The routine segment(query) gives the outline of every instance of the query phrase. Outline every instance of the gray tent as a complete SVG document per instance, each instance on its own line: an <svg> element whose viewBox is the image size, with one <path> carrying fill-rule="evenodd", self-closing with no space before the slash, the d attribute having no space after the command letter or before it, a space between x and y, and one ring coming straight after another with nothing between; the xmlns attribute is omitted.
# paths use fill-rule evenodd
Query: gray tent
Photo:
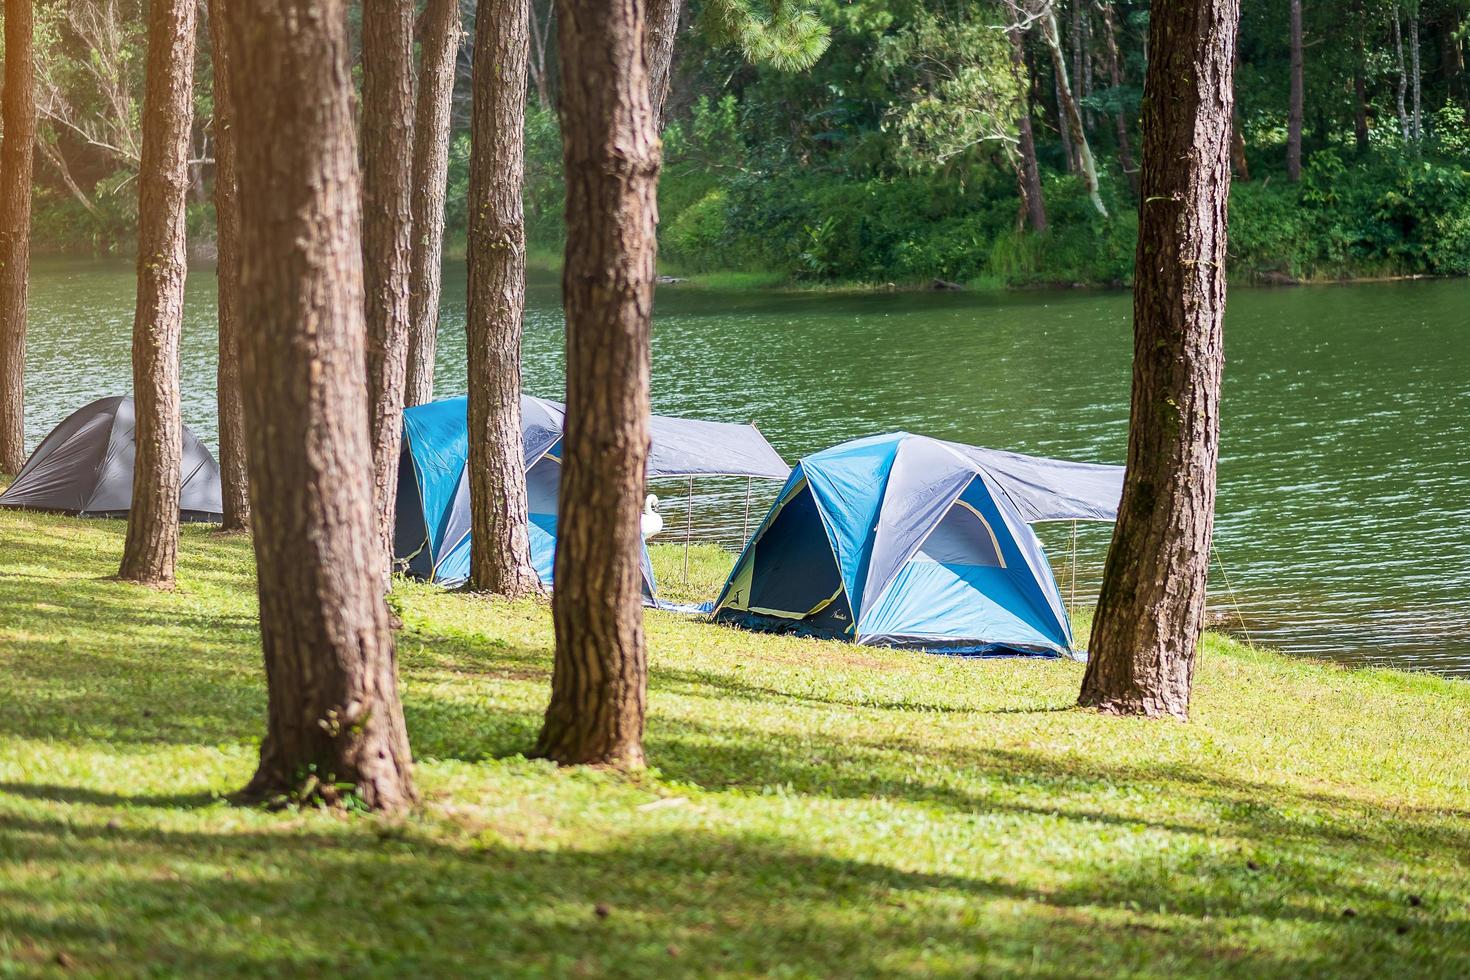
<svg viewBox="0 0 1470 980"><path fill-rule="evenodd" d="M134 475L134 409L132 397L114 396L97 400L67 417L38 446L14 482L0 498L0 506L65 513L85 517L125 517L130 509ZM189 522L219 522L223 516L219 466L208 450L186 426L182 433L180 518Z"/></svg>

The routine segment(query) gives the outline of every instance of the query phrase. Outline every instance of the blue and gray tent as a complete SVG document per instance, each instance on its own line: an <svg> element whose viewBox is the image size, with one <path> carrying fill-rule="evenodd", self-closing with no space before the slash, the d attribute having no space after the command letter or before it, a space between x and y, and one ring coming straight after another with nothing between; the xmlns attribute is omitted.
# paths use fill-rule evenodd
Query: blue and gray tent
<svg viewBox="0 0 1470 980"><path fill-rule="evenodd" d="M415 577L447 585L458 585L468 579L471 543L468 474L467 399L461 396L405 410L395 532L395 557L399 567ZM791 470L754 426L654 416L651 421L651 444L647 478L729 476L784 480ZM564 407L561 403L524 395L521 400L523 441L527 474L531 554L534 567L545 586L552 586ZM645 548L643 559L645 595L652 600L655 584Z"/></svg>
<svg viewBox="0 0 1470 980"><path fill-rule="evenodd" d="M960 654L1022 653L1061 655L1073 650L1070 622L1044 551L1030 523L1057 520L1115 520L1124 468L1037 458L897 433L851 441L805 458L794 468L774 506L747 544L714 606L715 619L754 629Z"/></svg>

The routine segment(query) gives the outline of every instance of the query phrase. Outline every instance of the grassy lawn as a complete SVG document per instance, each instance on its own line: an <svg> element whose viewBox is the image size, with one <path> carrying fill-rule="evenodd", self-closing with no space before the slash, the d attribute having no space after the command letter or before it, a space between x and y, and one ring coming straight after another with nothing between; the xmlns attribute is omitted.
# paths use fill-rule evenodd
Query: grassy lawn
<svg viewBox="0 0 1470 980"><path fill-rule="evenodd" d="M1389 671L1349 671L1258 652L1212 636L1203 648L1192 724L1111 719L1071 708L1083 667L1066 661L972 661L749 635L656 612L647 616L652 661L649 772L633 778L526 761L547 696L553 633L544 603L500 604L403 582L395 590L405 697L425 806L409 820L240 809L221 799L251 775L264 713L249 542L186 530L178 592L164 595L108 581L121 550L122 525L0 512L0 976L43 974L649 976L677 975L1454 976L1470 975L1470 685ZM672 597L710 594L729 560L711 548L696 552L691 586L680 589L682 553L663 548L654 560Z"/></svg>

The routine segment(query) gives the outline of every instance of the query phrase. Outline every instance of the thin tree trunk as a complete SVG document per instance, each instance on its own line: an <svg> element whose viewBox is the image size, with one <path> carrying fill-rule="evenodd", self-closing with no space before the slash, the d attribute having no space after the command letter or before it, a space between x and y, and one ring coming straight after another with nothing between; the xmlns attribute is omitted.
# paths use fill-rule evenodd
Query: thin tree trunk
<svg viewBox="0 0 1470 980"><path fill-rule="evenodd" d="M4 80L3 103L0 107L0 124L3 128L3 145L0 149L0 474L17 475L25 462L24 416L24 383L28 295L30 215L36 119L33 54L33 10L31 0L6 0L4 11Z"/></svg>
<svg viewBox="0 0 1470 980"><path fill-rule="evenodd" d="M385 575L391 559L409 339L409 288L412 243L413 3L409 0L373 0L363 5L362 236L367 335L366 370L377 520L382 552L380 564Z"/></svg>
<svg viewBox="0 0 1470 980"><path fill-rule="evenodd" d="M348 795L377 810L400 810L414 800L409 746L398 694L388 610L381 593L379 541L375 526L367 395L363 379L365 341L358 161L354 142L344 0L231 0L226 11L233 77L253 79L237 93L236 114L241 133L269 133L271 138L239 142L238 170L241 199L242 317L251 325L240 343L261 626L268 691L267 729L258 769L243 794L247 799L346 802Z"/></svg>
<svg viewBox="0 0 1470 980"><path fill-rule="evenodd" d="M1019 27L1013 26L1007 31L1010 44L1012 73L1018 91L1016 167L1022 220L1038 233L1046 231L1048 222L1036 151L1024 54L1024 41Z"/></svg>
<svg viewBox="0 0 1470 980"><path fill-rule="evenodd" d="M1287 156L1287 177L1292 182L1298 182L1301 176L1303 115L1304 109L1304 66L1302 12L1301 0L1290 0L1290 83Z"/></svg>
<svg viewBox="0 0 1470 980"><path fill-rule="evenodd" d="M1196 649L1202 633L1214 511L1223 348L1227 214L1230 181L1229 142L1233 104L1233 59L1240 0L1156 0L1151 9L1149 61L1143 105L1143 164L1135 294L1135 345L1129 446L1124 489L1091 638L1091 654L1078 703L1110 712L1187 718Z"/></svg>
<svg viewBox="0 0 1470 980"><path fill-rule="evenodd" d="M119 578L164 589L173 585L179 535L182 438L178 356L187 268L185 220L190 142L196 6L194 0L156 0L150 5L144 106L142 120L143 141L139 173L137 289L132 351L135 409L135 467L131 506Z"/></svg>
<svg viewBox="0 0 1470 980"><path fill-rule="evenodd" d="M1366 28L1363 6L1363 0L1354 0L1353 10L1354 40L1354 73L1353 77L1354 97L1354 123L1356 148L1360 154L1369 151L1368 103L1366 76L1366 60L1364 36Z"/></svg>
<svg viewBox="0 0 1470 980"><path fill-rule="evenodd" d="M1396 90L1396 106L1402 138L1406 144L1412 142L1412 130L1406 104L1408 85L1408 77L1405 59L1399 6L1395 4L1393 11L1393 40L1395 48L1398 82Z"/></svg>
<svg viewBox="0 0 1470 980"><path fill-rule="evenodd" d="M1076 100L1073 96L1067 74L1066 60L1060 41L1054 8L1049 5L1044 16L1040 18L1043 37L1051 53L1056 77L1056 88L1064 126L1070 130L1070 142L1077 159L1089 197L1097 211L1105 218L1109 216L1100 195L1099 182L1094 159L1089 146Z"/></svg>
<svg viewBox="0 0 1470 980"><path fill-rule="evenodd" d="M230 0L208 0L213 63L214 128L216 132L214 193L217 231L218 338L217 403L224 532L242 532L248 530L250 522L242 395L239 372L239 340L241 333L239 302L240 255L239 250L240 221L236 166L236 137L229 52L224 32L225 9Z"/></svg>
<svg viewBox="0 0 1470 980"><path fill-rule="evenodd" d="M1421 19L1418 2L1412 6L1410 17L1409 43L1410 47L1412 106L1411 125L1413 142L1420 142L1423 137L1422 85L1420 26Z"/></svg>
<svg viewBox="0 0 1470 980"><path fill-rule="evenodd" d="M640 514L649 445L650 323L655 268L659 142L640 45L644 27L641 0L561 0L558 16L568 235L563 285L567 320L567 406L553 603L556 645L551 698L535 753L564 764L591 763L635 768L642 765L647 668L641 605Z"/></svg>
<svg viewBox="0 0 1470 980"><path fill-rule="evenodd" d="M530 12L530 23L529 32L532 43L531 58L528 69L537 97L538 105L544 109L551 108L552 102L550 73L547 64L547 53L549 33L554 19L554 0L549 0L544 21L538 17L534 0Z"/></svg>
<svg viewBox="0 0 1470 980"><path fill-rule="evenodd" d="M670 87L675 42L683 4L682 0L647 0L647 29L644 41L644 51L648 74L652 109L661 131L664 119L664 108Z"/></svg>
<svg viewBox="0 0 1470 980"><path fill-rule="evenodd" d="M1107 2L1101 8L1110 84L1117 92L1125 84L1125 76L1117 42L1112 2ZM1132 152L1129 120L1126 112L1120 104L1115 117L1120 162L1129 182L1131 192L1136 199L1139 189L1139 176Z"/></svg>
<svg viewBox="0 0 1470 980"><path fill-rule="evenodd" d="M469 472L472 530L470 581L473 589L508 596L525 595L541 588L530 557L527 496L520 404L522 382L521 361L526 256L523 203L524 155L524 121L529 51L529 0L480 0L475 38L468 256Z"/></svg>
<svg viewBox="0 0 1470 980"><path fill-rule="evenodd" d="M413 130L413 168L411 210L413 241L410 276L410 333L406 374L405 403L410 406L425 404L433 399L442 263L451 121L456 58L461 34L459 0L428 0L425 10L415 120Z"/></svg>

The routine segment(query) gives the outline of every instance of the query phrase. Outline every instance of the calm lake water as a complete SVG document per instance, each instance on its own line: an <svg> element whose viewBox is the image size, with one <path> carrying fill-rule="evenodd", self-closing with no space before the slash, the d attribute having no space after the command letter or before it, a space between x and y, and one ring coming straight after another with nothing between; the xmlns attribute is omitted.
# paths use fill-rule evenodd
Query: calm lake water
<svg viewBox="0 0 1470 980"><path fill-rule="evenodd" d="M1360 664L1388 664L1470 676L1470 281L1446 281L1278 290L1235 289L1230 297L1217 543L1221 557L1211 581L1213 613L1227 627L1284 650ZM1027 453L1121 463L1126 450L1131 300L1127 294L1079 291L1012 294L846 294L705 291L675 286L660 290L654 341L654 404L660 413L756 423L789 461L851 437L898 429ZM31 447L70 411L94 398L128 390L133 280L128 263L68 261L39 262L33 281L27 428ZM214 446L214 275L206 267L191 274L182 367L185 421ZM559 296L556 281L546 278L530 288L525 347L526 381L532 392L558 398L563 389ZM738 545L746 519L744 482L696 486L693 536ZM448 269L438 376L441 395L463 392L463 268ZM1093 600L1111 528L1083 525L1078 531L1076 601ZM1072 593L1070 524L1041 530L1064 594ZM661 486L669 538L684 535L685 485ZM777 488L755 486L750 521L758 520Z"/></svg>

